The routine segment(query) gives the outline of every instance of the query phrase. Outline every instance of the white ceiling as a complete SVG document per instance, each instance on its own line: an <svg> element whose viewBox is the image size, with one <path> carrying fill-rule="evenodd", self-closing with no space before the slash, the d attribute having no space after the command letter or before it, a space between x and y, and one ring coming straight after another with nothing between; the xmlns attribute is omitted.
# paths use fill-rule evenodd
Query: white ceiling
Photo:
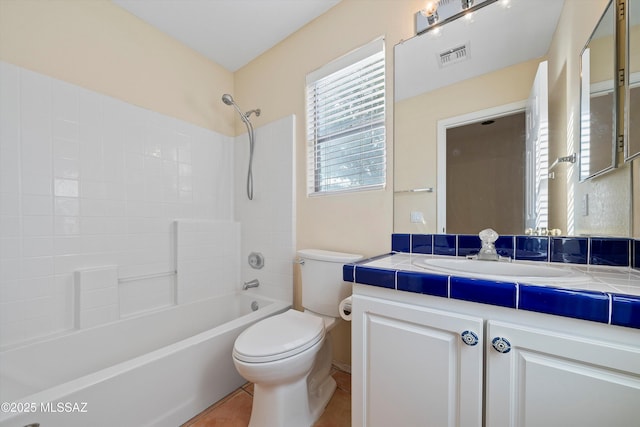
<svg viewBox="0 0 640 427"><path fill-rule="evenodd" d="M439 32L431 31L410 39L395 47L395 100L400 101L463 80L498 70L505 67L546 55L560 16L564 0L500 0L474 12L470 20L463 17L442 26ZM438 63L440 53L468 42L468 60L442 67Z"/></svg>
<svg viewBox="0 0 640 427"><path fill-rule="evenodd" d="M230 71L235 71L243 66L340 2L342 0L111 0L116 4L127 10L136 16L202 54Z"/></svg>
<svg viewBox="0 0 640 427"><path fill-rule="evenodd" d="M565 0L499 0L473 13L472 19L461 18L444 25L439 32L431 31L403 42L395 47L395 97L397 101L466 79L546 55ZM237 70L340 2L342 0L110 0L131 13L231 71ZM469 43L469 59L443 68L437 62L439 54L462 43Z"/></svg>

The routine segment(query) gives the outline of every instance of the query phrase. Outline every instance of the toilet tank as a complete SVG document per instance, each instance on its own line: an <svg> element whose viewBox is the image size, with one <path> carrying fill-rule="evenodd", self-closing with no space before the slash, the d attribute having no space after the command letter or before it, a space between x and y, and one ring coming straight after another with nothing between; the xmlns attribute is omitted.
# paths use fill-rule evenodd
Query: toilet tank
<svg viewBox="0 0 640 427"><path fill-rule="evenodd" d="M306 309L322 315L339 318L338 306L341 300L351 295L351 283L343 281L342 277L343 265L363 259L361 255L314 249L305 249L297 252L301 262L302 305Z"/></svg>

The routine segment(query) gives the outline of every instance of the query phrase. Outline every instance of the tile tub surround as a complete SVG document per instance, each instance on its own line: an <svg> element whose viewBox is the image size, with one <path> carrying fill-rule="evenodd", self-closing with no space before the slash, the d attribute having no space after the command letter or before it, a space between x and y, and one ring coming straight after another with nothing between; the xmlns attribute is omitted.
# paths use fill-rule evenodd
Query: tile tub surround
<svg viewBox="0 0 640 427"><path fill-rule="evenodd" d="M393 252L353 264L344 265L342 278L346 281L398 290L505 307L520 310L525 310L640 329L640 271L626 267L574 264L573 265L549 263L555 267L570 268L589 274L593 278L585 282L570 284L551 283L547 286L506 281L498 281L456 276L431 272L412 264L418 258L445 258L445 256ZM539 261L520 261L534 266Z"/></svg>
<svg viewBox="0 0 640 427"><path fill-rule="evenodd" d="M118 292L108 296L119 301L120 310L104 311L100 321L133 316L176 304L176 246L175 219L236 222L241 223L238 260L239 282L259 278L261 295L290 302L293 298L291 259L295 256L295 150L295 116L289 116L270 123L256 120L256 151L254 159L255 199L248 203L245 195L247 148L246 134L233 138L0 60L0 258L0 348L73 330L77 322L74 316L74 271L117 265ZM268 262L259 272L248 267L247 256L250 251L262 252ZM188 299L207 293L229 292L228 288L205 289L193 283ZM228 240L217 239L214 255L225 256L232 250ZM98 301L103 308L115 306L106 300Z"/></svg>
<svg viewBox="0 0 640 427"><path fill-rule="evenodd" d="M0 61L0 268L0 347L72 330L74 326L74 270L117 265L119 284L120 317L124 317L173 305L175 278L169 273L175 270L175 253L172 223L176 217L232 221L234 217L233 185L234 179L234 142L232 138L15 65Z"/></svg>

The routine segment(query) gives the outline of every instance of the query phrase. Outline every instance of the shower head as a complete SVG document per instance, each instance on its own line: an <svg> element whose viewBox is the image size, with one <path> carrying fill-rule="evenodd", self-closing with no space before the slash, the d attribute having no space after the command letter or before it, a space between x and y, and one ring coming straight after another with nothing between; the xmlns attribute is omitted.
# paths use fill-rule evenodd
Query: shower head
<svg viewBox="0 0 640 427"><path fill-rule="evenodd" d="M227 105L234 105L235 103L231 95L229 94L224 94L222 97L222 101Z"/></svg>
<svg viewBox="0 0 640 427"><path fill-rule="evenodd" d="M227 105L232 106L235 108L235 109L239 114L242 121L250 127L250 123L248 117L245 113L243 113L239 107L235 102L230 94L224 94L222 97L222 102Z"/></svg>
<svg viewBox="0 0 640 427"><path fill-rule="evenodd" d="M251 122L250 124L249 118L251 114L255 114L256 116L260 116L261 110L259 109L254 109L243 113L230 94L224 94L222 97L222 102L227 105L234 107L239 114L241 119L248 127L252 127Z"/></svg>

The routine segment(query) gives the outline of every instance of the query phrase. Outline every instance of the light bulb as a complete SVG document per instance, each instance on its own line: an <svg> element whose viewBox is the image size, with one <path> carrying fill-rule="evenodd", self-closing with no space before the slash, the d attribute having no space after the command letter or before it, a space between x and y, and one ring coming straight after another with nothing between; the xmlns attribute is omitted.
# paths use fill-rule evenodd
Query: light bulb
<svg viewBox="0 0 640 427"><path fill-rule="evenodd" d="M431 16L435 14L436 14L438 6L438 1L428 1L425 8L422 13L427 17Z"/></svg>

